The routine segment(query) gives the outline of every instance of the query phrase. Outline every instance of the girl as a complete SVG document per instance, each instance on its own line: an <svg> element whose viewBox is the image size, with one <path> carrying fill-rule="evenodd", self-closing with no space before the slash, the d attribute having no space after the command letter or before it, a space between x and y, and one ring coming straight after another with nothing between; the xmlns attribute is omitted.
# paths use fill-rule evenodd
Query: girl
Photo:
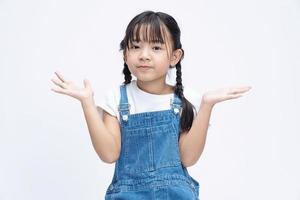
<svg viewBox="0 0 300 200"><path fill-rule="evenodd" d="M116 163L113 179L106 191L105 199L120 199L133 200L137 199L186 200L199 199L199 183L189 175L187 168L197 162L204 148L210 116L214 105L219 102L240 97L245 92L252 88L248 86L241 87L223 88L206 92L202 96L197 116L195 106L186 97L182 83L181 63L184 53L180 40L180 30L175 19L166 13L146 11L133 18L127 27L125 36L119 45L123 52L124 66L123 71L125 80L114 94L115 102L109 98L101 106L103 110L103 118L101 119L94 101L94 93L88 80L84 78L84 88L79 88L71 81L66 79L61 73L55 72L58 77L51 80L59 87L51 89L55 92L67 95L78 99L81 103L94 149L103 162ZM168 85L165 81L168 70L176 67L176 86ZM136 76L136 80L132 80L132 75Z"/></svg>

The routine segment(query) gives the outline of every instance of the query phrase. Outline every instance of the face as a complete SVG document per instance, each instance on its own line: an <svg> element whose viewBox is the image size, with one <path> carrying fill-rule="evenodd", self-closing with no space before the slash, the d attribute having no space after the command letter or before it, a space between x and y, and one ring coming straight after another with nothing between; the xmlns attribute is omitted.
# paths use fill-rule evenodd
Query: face
<svg viewBox="0 0 300 200"><path fill-rule="evenodd" d="M165 31L166 33L165 39L166 43L150 42L146 41L142 38L142 34L139 42L133 40L132 44L129 44L129 48L126 51L124 57L126 63L130 71L138 80L143 81L149 81L160 80L164 81L170 65L174 65L180 60L180 54L178 60L178 53L172 51L172 45L169 32Z"/></svg>

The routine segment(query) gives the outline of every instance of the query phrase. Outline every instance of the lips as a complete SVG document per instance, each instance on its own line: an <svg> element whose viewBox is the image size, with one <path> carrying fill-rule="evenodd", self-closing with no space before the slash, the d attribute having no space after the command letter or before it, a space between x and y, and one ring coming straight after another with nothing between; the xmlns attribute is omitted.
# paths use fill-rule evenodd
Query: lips
<svg viewBox="0 0 300 200"><path fill-rule="evenodd" d="M141 71L146 71L151 70L152 67L143 65L139 66L136 68Z"/></svg>
<svg viewBox="0 0 300 200"><path fill-rule="evenodd" d="M148 66L138 66L138 68L151 68Z"/></svg>

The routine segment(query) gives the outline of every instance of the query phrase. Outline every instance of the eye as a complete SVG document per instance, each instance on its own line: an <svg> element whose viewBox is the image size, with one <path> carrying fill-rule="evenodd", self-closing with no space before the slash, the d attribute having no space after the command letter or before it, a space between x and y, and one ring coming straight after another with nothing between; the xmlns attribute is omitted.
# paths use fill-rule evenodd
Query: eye
<svg viewBox="0 0 300 200"><path fill-rule="evenodd" d="M129 48L134 49L136 49L140 47L137 45L133 45Z"/></svg>
<svg viewBox="0 0 300 200"><path fill-rule="evenodd" d="M163 49L159 46L154 46L153 49L156 50L160 50Z"/></svg>

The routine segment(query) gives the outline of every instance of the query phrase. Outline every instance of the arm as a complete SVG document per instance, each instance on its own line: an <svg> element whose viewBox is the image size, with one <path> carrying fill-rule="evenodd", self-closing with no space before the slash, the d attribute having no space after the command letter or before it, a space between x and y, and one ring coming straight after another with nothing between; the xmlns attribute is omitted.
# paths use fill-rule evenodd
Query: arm
<svg viewBox="0 0 300 200"><path fill-rule="evenodd" d="M104 110L103 117L103 122L100 117L99 113L94 102L94 93L92 89L91 84L88 79L84 79L84 88L79 87L72 81L65 78L61 73L56 71L56 77L51 79L58 87L50 89L54 92L70 96L80 101L83 109L84 114L92 142L94 148L101 160L107 163L111 163L115 161L119 156L120 148L121 144L119 124L117 118L108 114Z"/></svg>
<svg viewBox="0 0 300 200"><path fill-rule="evenodd" d="M210 118L213 107L212 105L206 104L202 101L200 107L198 114L194 120L191 129L187 132L182 132L180 135L179 145L180 151L180 155L182 162L185 167L188 167L193 165L197 162L201 155L203 151L205 144L207 133Z"/></svg>
<svg viewBox="0 0 300 200"><path fill-rule="evenodd" d="M241 97L243 93L248 91L253 87L247 86L242 87L238 87L222 88L206 92L203 96L198 114L194 120L190 129L187 133L185 132L181 133L180 136L179 144L181 160L184 166L187 167L194 165L198 160L203 151L205 144L209 122L212 110L215 104L226 100L233 99Z"/></svg>
<svg viewBox="0 0 300 200"><path fill-rule="evenodd" d="M118 146L113 134L108 130L100 117L99 113L94 102L95 101L82 101L81 103L86 121L90 136L93 146L96 152L102 161L108 163L113 163L117 158L119 154Z"/></svg>
<svg viewBox="0 0 300 200"><path fill-rule="evenodd" d="M116 140L113 133L107 128L101 118L94 102L95 101L82 101L81 103L86 121L93 146L96 152L102 161L108 163L112 163L116 161L119 155L119 145Z"/></svg>

